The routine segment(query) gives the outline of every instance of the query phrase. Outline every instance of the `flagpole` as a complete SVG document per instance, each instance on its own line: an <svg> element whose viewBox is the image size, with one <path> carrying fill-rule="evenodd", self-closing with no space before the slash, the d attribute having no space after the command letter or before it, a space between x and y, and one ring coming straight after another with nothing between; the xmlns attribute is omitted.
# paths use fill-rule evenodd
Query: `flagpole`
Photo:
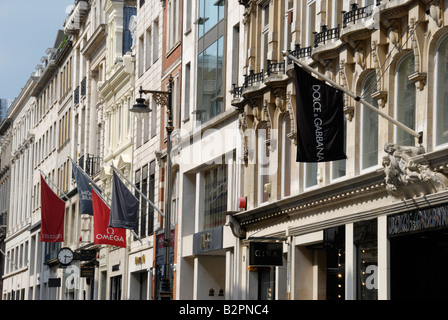
<svg viewBox="0 0 448 320"><path fill-rule="evenodd" d="M39 170L46 180L47 180L54 186L68 199L68 197L67 193L63 192L52 180L48 178L48 177L43 171L39 169Z"/></svg>
<svg viewBox="0 0 448 320"><path fill-rule="evenodd" d="M146 200L161 216L165 218L165 214L153 203L134 185L133 185L127 177L121 173L121 171L112 164L110 166L124 179Z"/></svg>
<svg viewBox="0 0 448 320"><path fill-rule="evenodd" d="M338 84L324 75L307 65L301 62L300 60L293 56L287 51L283 51L283 55L292 60L301 67L311 73L313 73L322 78L327 82L336 88L342 91L351 97L358 101L378 114L391 122L411 135L419 139L419 144L422 144L423 132L418 133L395 119L386 114L382 112L377 108L363 99L347 89Z"/></svg>

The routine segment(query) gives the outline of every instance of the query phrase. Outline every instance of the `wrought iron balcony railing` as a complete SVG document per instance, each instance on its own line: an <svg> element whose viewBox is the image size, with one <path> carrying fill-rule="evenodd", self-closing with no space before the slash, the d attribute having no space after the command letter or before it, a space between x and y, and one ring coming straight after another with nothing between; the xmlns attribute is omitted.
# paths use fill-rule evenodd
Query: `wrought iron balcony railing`
<svg viewBox="0 0 448 320"><path fill-rule="evenodd" d="M267 69L266 74L268 77L272 74L275 73L273 74L285 73L285 62L272 62L272 61L268 59L267 62Z"/></svg>
<svg viewBox="0 0 448 320"><path fill-rule="evenodd" d="M326 43L326 41L333 39L339 39L340 35L340 28L339 24L336 28L329 29L328 30L326 25L321 26L321 32L317 33L318 32L313 32L314 36L314 47L316 47L321 43Z"/></svg>
<svg viewBox="0 0 448 320"><path fill-rule="evenodd" d="M369 5L361 8L358 8L358 4L354 3L352 5L351 11L345 12L347 11L342 11L343 17L343 28L347 27L347 24L352 22L355 23L359 20L366 18L372 15L372 13L373 5Z"/></svg>
<svg viewBox="0 0 448 320"><path fill-rule="evenodd" d="M244 75L245 80L244 81L244 87L246 88L250 85L252 85L259 82L263 82L264 80L264 73L263 69L260 73L255 73L254 70L250 70L250 71L249 75Z"/></svg>
<svg viewBox="0 0 448 320"><path fill-rule="evenodd" d="M85 173L91 177L95 176L100 171L101 167L101 159L102 158L93 156L94 155L85 154L78 159L78 165L83 169Z"/></svg>
<svg viewBox="0 0 448 320"><path fill-rule="evenodd" d="M295 49L291 51L290 49L289 54L293 56L298 59L309 57L311 56L312 47L310 46L303 48L301 48L300 44L296 44L295 47ZM288 64L292 64L292 60L290 58L288 61Z"/></svg>

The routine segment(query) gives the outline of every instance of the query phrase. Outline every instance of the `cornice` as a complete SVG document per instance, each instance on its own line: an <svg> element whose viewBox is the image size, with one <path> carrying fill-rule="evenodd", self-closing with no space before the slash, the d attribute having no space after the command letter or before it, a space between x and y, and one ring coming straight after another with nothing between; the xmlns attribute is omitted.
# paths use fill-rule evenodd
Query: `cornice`
<svg viewBox="0 0 448 320"><path fill-rule="evenodd" d="M88 40L84 47L81 50L81 54L85 56L90 59L91 59L93 55L100 46L105 46L107 33L106 35L106 25L104 24L100 24L93 34Z"/></svg>
<svg viewBox="0 0 448 320"><path fill-rule="evenodd" d="M338 205L350 203L356 204L366 198L378 197L387 195L384 182L384 173L382 167L378 170L315 189L259 207L246 211L232 214L238 220L242 227L254 226L260 223L264 223L281 218L293 218L313 212L327 210Z"/></svg>

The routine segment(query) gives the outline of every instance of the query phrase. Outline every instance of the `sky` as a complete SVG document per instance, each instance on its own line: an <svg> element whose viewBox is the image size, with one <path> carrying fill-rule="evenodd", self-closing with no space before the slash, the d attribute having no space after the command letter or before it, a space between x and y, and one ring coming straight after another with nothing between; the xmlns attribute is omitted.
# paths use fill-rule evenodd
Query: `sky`
<svg viewBox="0 0 448 320"><path fill-rule="evenodd" d="M54 45L58 29L63 29L64 22L76 0L0 0L0 98L13 100L19 95L21 90L35 70L36 66L41 64L40 59L46 55L45 51Z"/></svg>

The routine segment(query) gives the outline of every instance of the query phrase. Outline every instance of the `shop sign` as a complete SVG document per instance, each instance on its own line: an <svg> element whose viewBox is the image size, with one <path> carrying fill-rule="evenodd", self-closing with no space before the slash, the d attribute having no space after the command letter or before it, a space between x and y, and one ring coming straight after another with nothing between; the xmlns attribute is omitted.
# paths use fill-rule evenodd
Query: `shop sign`
<svg viewBox="0 0 448 320"><path fill-rule="evenodd" d="M144 253L143 255L139 257L135 257L134 261L136 266L137 265L145 264L146 260Z"/></svg>
<svg viewBox="0 0 448 320"><path fill-rule="evenodd" d="M81 277L90 278L94 278L95 268L96 267L86 266L81 266L80 271L80 275Z"/></svg>
<svg viewBox="0 0 448 320"><path fill-rule="evenodd" d="M448 228L448 206L442 206L440 207L436 207L413 211L388 217L388 236L395 236L413 233L433 230L441 228Z"/></svg>
<svg viewBox="0 0 448 320"><path fill-rule="evenodd" d="M48 287L61 287L61 278L49 278L48 281Z"/></svg>
<svg viewBox="0 0 448 320"><path fill-rule="evenodd" d="M222 249L223 245L223 227L218 227L216 228L207 230L194 234L193 239L193 253L196 254Z"/></svg>
<svg viewBox="0 0 448 320"><path fill-rule="evenodd" d="M273 242L250 242L250 247L249 266L281 266L283 263L282 254L283 256L283 243Z"/></svg>
<svg viewBox="0 0 448 320"><path fill-rule="evenodd" d="M96 258L97 253L95 249L91 249L87 250L80 250L81 254L80 260L83 261L88 261L92 260Z"/></svg>

